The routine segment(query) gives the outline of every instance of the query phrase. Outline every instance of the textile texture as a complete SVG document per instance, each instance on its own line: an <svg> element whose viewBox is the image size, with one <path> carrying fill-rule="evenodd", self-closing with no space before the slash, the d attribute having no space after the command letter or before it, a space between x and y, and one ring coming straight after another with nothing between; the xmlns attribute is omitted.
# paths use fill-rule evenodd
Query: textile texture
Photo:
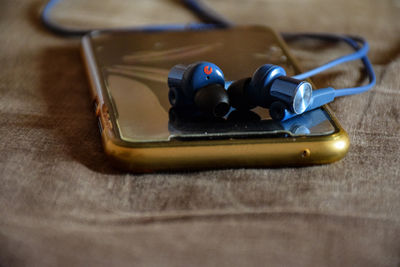
<svg viewBox="0 0 400 267"><path fill-rule="evenodd" d="M233 169L135 175L114 169L104 155L89 95L89 87L80 53L80 39L56 37L42 27L38 15L45 1L14 0L0 2L0 63L0 266L400 266L400 0L377 0L295 0L277 1L267 0L247 1L229 0L207 1L219 12L239 24L255 24L268 25L283 32L329 32L361 35L370 41L370 57L377 75L377 85L368 93L336 99L330 106L349 135L351 142L350 150L345 158L333 164L299 168ZM144 25L154 23L176 23L197 21L178 1L159 0L139 1L65 1L56 7L52 16L55 21L73 27L94 27ZM307 41L289 43L291 49L304 69L312 68L350 50L341 45ZM316 83L322 86L347 87L365 82L360 63L349 63L316 77Z"/></svg>

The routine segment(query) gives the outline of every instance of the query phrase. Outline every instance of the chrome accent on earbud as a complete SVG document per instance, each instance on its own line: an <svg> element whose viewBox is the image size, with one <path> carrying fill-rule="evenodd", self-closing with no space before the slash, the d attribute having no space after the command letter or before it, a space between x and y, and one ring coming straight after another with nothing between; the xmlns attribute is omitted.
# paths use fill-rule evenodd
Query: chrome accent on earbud
<svg viewBox="0 0 400 267"><path fill-rule="evenodd" d="M285 76L281 76L273 81L271 85L270 91L270 95L282 101L290 108L293 113L299 114L303 113L311 103L312 93L312 87L310 83L303 81L298 80Z"/></svg>
<svg viewBox="0 0 400 267"><path fill-rule="evenodd" d="M293 95L292 106L293 110L296 114L300 114L304 112L310 104L311 103L312 91L312 87L310 83L306 82L301 82L297 87L297 89L294 96Z"/></svg>

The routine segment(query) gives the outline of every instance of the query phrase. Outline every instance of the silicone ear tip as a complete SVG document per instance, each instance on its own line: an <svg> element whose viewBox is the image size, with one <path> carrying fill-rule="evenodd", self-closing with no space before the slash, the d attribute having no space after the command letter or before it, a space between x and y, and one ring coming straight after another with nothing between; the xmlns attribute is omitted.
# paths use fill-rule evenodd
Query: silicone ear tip
<svg viewBox="0 0 400 267"><path fill-rule="evenodd" d="M269 110L271 118L276 121L280 121L284 119L285 115L286 106L281 102L279 101L275 101L277 102L273 102L270 107Z"/></svg>
<svg viewBox="0 0 400 267"><path fill-rule="evenodd" d="M269 112L272 119L276 121L284 121L299 115L300 114L293 113L289 111L287 106L282 102L278 101L272 103L269 109Z"/></svg>
<svg viewBox="0 0 400 267"><path fill-rule="evenodd" d="M218 84L212 84L197 90L194 100L196 106L202 111L206 113L211 114L216 117L223 117L229 112L230 108L230 104L228 95L226 91L222 85Z"/></svg>
<svg viewBox="0 0 400 267"><path fill-rule="evenodd" d="M234 82L229 86L227 90L229 98L231 104L235 109L242 110L248 110L254 108L254 105L252 105L250 100L247 95L246 91L248 90L248 86L251 80L251 78L243 78L245 79L241 79Z"/></svg>

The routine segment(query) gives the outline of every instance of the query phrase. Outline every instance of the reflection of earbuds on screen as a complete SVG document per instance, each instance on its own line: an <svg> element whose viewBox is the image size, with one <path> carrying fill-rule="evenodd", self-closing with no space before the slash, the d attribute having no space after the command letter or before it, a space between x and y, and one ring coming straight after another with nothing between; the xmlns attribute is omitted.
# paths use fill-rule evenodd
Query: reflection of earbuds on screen
<svg viewBox="0 0 400 267"><path fill-rule="evenodd" d="M320 124L329 119L329 118L322 109L316 109L306 113L304 115L294 117L285 121L262 120L258 114L249 110L233 110L224 118L211 117L206 114L199 111L194 108L179 109L172 107L169 111L169 120L168 125L170 132L181 132L190 133L207 132L208 134L228 132L230 133L234 132L239 135L258 132L263 128L263 132L268 131L279 132L281 133L285 131L292 135L306 135L311 134L312 128Z"/></svg>
<svg viewBox="0 0 400 267"><path fill-rule="evenodd" d="M294 134L298 135L309 134L311 133L311 129L316 126L327 120L328 118L323 110L319 109L316 109L309 112L307 112L301 116L297 116L287 120L283 121L280 122L281 126L286 130Z"/></svg>

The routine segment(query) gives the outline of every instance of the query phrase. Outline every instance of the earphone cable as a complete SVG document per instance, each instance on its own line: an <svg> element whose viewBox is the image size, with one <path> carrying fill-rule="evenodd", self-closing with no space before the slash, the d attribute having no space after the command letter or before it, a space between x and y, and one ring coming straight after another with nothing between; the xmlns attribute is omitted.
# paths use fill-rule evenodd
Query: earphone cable
<svg viewBox="0 0 400 267"><path fill-rule="evenodd" d="M118 28L118 30L145 32L170 31L197 30L201 30L215 28L222 28L231 26L226 22L219 22L219 16L208 13L208 9L205 9L203 5L196 4L197 1L189 0L183 0L184 4L188 7L202 18L204 22L202 23L174 24L154 25L139 27L128 27ZM55 22L51 19L51 13L54 8L61 0L49 0L40 13L40 18L44 27L55 34L67 37L80 37L93 31L100 30L116 30L114 29L79 29L66 27Z"/></svg>
<svg viewBox="0 0 400 267"><path fill-rule="evenodd" d="M361 37L322 33L281 33L282 37L287 40L298 38L308 38L329 41L343 41L353 48L355 52L343 56L328 62L318 67L292 77L301 80L318 74L340 64L351 61L361 59L365 68L366 73L369 78L369 84L362 86L349 88L335 89L335 96L343 96L361 93L370 89L376 84L376 77L372 65L367 56L369 47L367 42ZM160 25L137 27L118 28L118 30L141 31L151 32L163 31L198 30L214 28L224 28L234 26L234 24L208 7L201 0L181 0L183 4L201 19L203 23L180 24ZM51 20L51 12L56 5L60 0L49 0L42 10L40 18L44 26L55 34L72 37L73 36L82 36L94 30L101 30L99 29L74 29L62 26L56 23Z"/></svg>

